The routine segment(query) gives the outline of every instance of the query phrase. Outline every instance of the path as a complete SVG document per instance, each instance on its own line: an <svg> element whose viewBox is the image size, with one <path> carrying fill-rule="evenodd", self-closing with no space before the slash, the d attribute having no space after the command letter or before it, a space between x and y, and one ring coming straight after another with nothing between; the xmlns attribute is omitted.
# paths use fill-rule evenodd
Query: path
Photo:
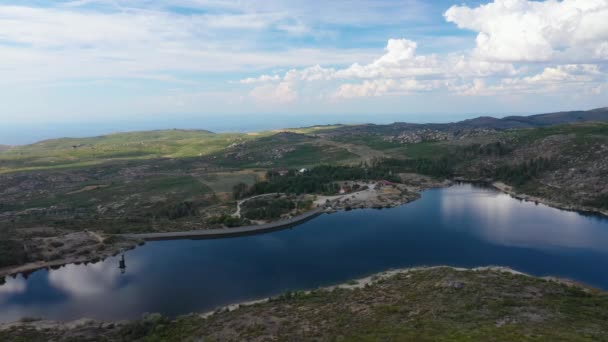
<svg viewBox="0 0 608 342"><path fill-rule="evenodd" d="M241 206L244 203L252 199L258 198L261 197L275 195L280 194L278 193L266 193L268 194L263 194L254 196L238 201L237 202L237 208L236 212L231 216L240 218Z"/></svg>

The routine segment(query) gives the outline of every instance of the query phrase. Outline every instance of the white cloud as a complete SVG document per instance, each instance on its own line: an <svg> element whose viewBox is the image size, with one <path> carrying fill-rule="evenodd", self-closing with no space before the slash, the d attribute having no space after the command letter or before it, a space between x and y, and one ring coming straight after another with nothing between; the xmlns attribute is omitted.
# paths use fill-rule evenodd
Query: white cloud
<svg viewBox="0 0 608 342"><path fill-rule="evenodd" d="M513 62L537 62L560 61L582 63L608 59L604 46L608 38L608 0L566 0L560 1L496 0L490 3L473 8L466 6L453 6L444 13L447 21L455 23L458 27L478 32L474 54L482 59Z"/></svg>
<svg viewBox="0 0 608 342"><path fill-rule="evenodd" d="M564 93L573 95L588 94L600 94L606 81L607 74L598 65L586 64L576 65L572 64L570 65L561 65L553 67L547 67L540 73L528 76L517 78L505 78L494 84L488 84L484 79L475 79L464 84L450 86L451 90L461 95L472 96L493 96L499 94L531 94L548 93L557 94Z"/></svg>
<svg viewBox="0 0 608 342"><path fill-rule="evenodd" d="M0 82L12 85L16 83L94 78L159 78L168 73L189 72L214 73L257 70L281 67L307 66L311 63L348 63L354 58L368 58L369 54L363 50L355 49L292 47L274 51L260 48L249 38L256 29L260 32L282 23L287 14L281 13L233 13L180 15L154 9L120 8L115 11L100 11L84 10L77 6L50 7L0 6L0 68L2 75Z"/></svg>
<svg viewBox="0 0 608 342"><path fill-rule="evenodd" d="M249 94L255 101L261 104L284 104L294 102L298 97L297 93L292 82L282 82L277 85L265 85L259 86L253 89Z"/></svg>
<svg viewBox="0 0 608 342"><path fill-rule="evenodd" d="M282 80L289 83L292 92L296 92L302 82L342 82L346 80L363 80L362 83L347 83L339 85L333 96L339 98L372 97L388 95L404 95L416 92L427 91L444 87L448 80L456 78L485 77L500 75L513 76L519 72L512 64L483 61L462 55L439 56L435 55L420 55L416 53L417 43L407 39L389 39L385 49L385 53L368 64L355 63L343 69L325 68L319 65L299 70L293 69L285 73ZM263 75L257 78L249 78L239 81L244 84L263 82L278 81L277 75Z"/></svg>
<svg viewBox="0 0 608 342"><path fill-rule="evenodd" d="M391 95L405 95L413 92L428 91L436 88L439 84L436 82L423 82L412 79L404 79L400 80L388 79L381 79L377 80L366 80L360 84L344 84L340 86L334 97L341 98L372 97Z"/></svg>
<svg viewBox="0 0 608 342"><path fill-rule="evenodd" d="M432 55L428 56L420 56L416 55L417 43L407 39L389 39L386 48L386 53L372 63L365 65L354 64L350 67L336 73L336 77L341 78L374 78L383 77L387 78L394 77L409 77L417 75L428 75L439 72L440 67L436 57Z"/></svg>
<svg viewBox="0 0 608 342"><path fill-rule="evenodd" d="M265 82L269 82L278 81L282 78L278 75L261 75L261 76L254 78L247 78L239 81L239 83L244 84L267 83Z"/></svg>
<svg viewBox="0 0 608 342"><path fill-rule="evenodd" d="M412 0L337 0L326 3L321 12L317 3L304 0L279 1L275 0L230 1L216 0L125 0L121 1L93 0L56 1L38 0L15 5L0 5L0 92L6 112L31 113L30 117L74 116L85 111L98 117L107 112L175 112L243 112L258 103L261 107L298 103L291 108L316 108L320 112L347 108L346 98L392 96L391 103L400 95L446 92L473 96L514 93L529 94L541 92L559 94L581 92L599 95L606 91L606 68L608 57L607 12L608 0L495 0L485 5L454 6L446 11L435 3ZM473 35L462 35L461 29L475 31ZM394 34L407 33L408 40ZM445 19L457 25L444 24ZM379 103L384 99L370 100Z"/></svg>

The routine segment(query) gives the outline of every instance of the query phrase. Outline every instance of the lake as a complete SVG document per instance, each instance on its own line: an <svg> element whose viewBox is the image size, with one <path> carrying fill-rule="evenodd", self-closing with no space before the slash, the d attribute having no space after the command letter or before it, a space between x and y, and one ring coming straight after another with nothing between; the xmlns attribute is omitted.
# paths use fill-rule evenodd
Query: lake
<svg viewBox="0 0 608 342"><path fill-rule="evenodd" d="M448 188L425 191L421 199L400 207L381 210L368 209L326 214L293 228L265 234L213 240L188 240L151 242L125 254L126 270L119 270L119 257L88 265L68 265L55 270L39 270L27 276L8 277L0 289L0 322L15 321L22 317L38 317L57 320L70 320L84 317L105 320L137 319L145 312L158 312L172 316L185 313L210 311L220 306L275 295L288 290L307 289L339 283L389 269L426 265L445 265L471 267L492 265L507 266L523 272L541 276L550 275L573 279L599 288L608 289L608 219L555 209L518 200L492 189L461 183Z"/></svg>

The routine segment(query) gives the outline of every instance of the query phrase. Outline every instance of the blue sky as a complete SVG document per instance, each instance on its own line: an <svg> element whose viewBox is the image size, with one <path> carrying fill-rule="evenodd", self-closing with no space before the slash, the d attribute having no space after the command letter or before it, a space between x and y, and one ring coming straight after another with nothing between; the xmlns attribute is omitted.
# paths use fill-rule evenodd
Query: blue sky
<svg viewBox="0 0 608 342"><path fill-rule="evenodd" d="M270 120L278 115L337 118L352 116L380 122L398 115L402 120L429 121L458 119L475 114L533 113L607 106L608 36L608 0L529 1L525 0L465 1L380 0L322 1L307 0L277 1L163 0L82 0L78 1L6 0L0 6L0 118L5 126L55 124L69 122L171 122L172 118L238 117L247 120Z"/></svg>

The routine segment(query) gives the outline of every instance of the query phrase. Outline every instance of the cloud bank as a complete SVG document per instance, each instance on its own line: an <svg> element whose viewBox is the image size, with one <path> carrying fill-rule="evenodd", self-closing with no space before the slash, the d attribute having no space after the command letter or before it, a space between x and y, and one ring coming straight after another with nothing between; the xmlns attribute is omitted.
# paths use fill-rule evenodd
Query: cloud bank
<svg viewBox="0 0 608 342"><path fill-rule="evenodd" d="M387 111L396 104L426 111L431 98L441 98L444 105L431 101L434 110L450 111L454 104L463 104L463 108L477 108L477 99L510 97L509 105L524 108L538 101L537 94L580 105L601 103L607 89L608 47L608 0L498 0L472 5L441 2L377 0L331 1L320 11L318 2L301 0L232 2L215 0L112 1L102 0L59 1L41 0L8 0L0 4L0 99L4 106L0 119L41 118L117 115L133 113L208 112L344 112L379 106L379 112ZM544 98L537 108L548 108L554 101Z"/></svg>
<svg viewBox="0 0 608 342"><path fill-rule="evenodd" d="M355 63L343 69L325 68L318 65L308 68L291 70L283 75L263 75L255 79L259 83L278 83L277 88L289 84L291 91L287 97L283 97L281 92L268 92L267 100L273 98L277 101L284 102L297 99L293 92L305 82L336 82L332 98L350 99L359 97L404 96L417 93L441 90L464 96L485 96L548 93L556 94L569 92L599 94L606 88L608 55L606 55L608 40L608 0L568 0L560 1L496 0L490 3L476 7L452 6L444 14L446 21L456 24L458 28L476 31L475 48L463 53L417 54L418 43L405 38L389 39L384 54L368 64ZM270 85L263 85L264 89L270 89Z"/></svg>

